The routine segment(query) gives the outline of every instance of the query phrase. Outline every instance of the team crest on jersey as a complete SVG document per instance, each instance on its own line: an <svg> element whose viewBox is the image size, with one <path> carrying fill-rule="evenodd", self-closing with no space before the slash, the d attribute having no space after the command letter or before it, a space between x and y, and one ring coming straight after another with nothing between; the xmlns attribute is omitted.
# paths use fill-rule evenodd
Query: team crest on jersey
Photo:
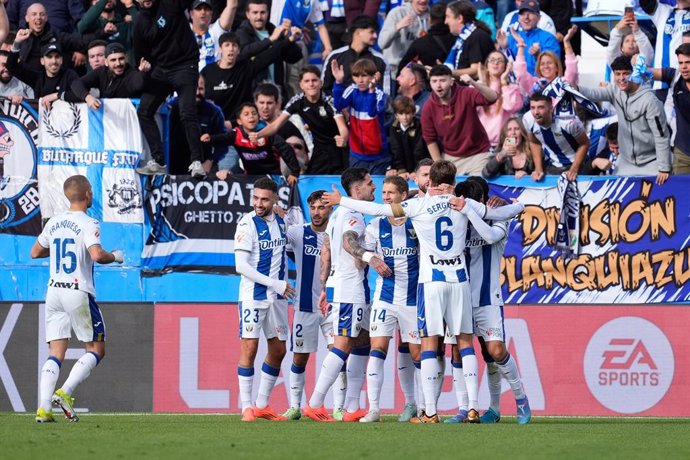
<svg viewBox="0 0 690 460"><path fill-rule="evenodd" d="M0 231L8 230L13 233L24 234L38 234L40 230L40 220L36 223L35 228L29 228L34 221L33 217L39 215L39 196L36 184L37 168L37 151L36 144L38 137L38 116L31 106L25 102L19 105L12 105L9 99L3 99L0 103Z"/></svg>
<svg viewBox="0 0 690 460"><path fill-rule="evenodd" d="M157 19L156 23L160 29L165 27L167 23L166 19L162 16L161 16Z"/></svg>
<svg viewBox="0 0 690 460"><path fill-rule="evenodd" d="M407 230L409 235L411 239L417 239L416 230L415 232L414 228L408 228Z"/></svg>
<svg viewBox="0 0 690 460"><path fill-rule="evenodd" d="M279 223L279 226L283 234L284 233L286 232L286 225L283 223Z"/></svg>
<svg viewBox="0 0 690 460"><path fill-rule="evenodd" d="M296 340L295 342L295 346L299 348L303 347L304 345L304 341L302 340Z"/></svg>
<svg viewBox="0 0 690 460"><path fill-rule="evenodd" d="M246 324L245 329L247 332L252 332L254 328L253 325L247 325Z"/></svg>
<svg viewBox="0 0 690 460"><path fill-rule="evenodd" d="M112 208L116 208L118 214L130 214L142 206L142 200L141 195L136 184L133 179L121 178L119 182L112 185L111 189L107 189L108 201L107 205Z"/></svg>
<svg viewBox="0 0 690 460"><path fill-rule="evenodd" d="M377 325L371 325L370 328L371 331L376 331L377 329Z"/></svg>
<svg viewBox="0 0 690 460"><path fill-rule="evenodd" d="M416 339L418 338L418 334L417 331L410 331L408 334L408 336L412 339Z"/></svg>
<svg viewBox="0 0 690 460"><path fill-rule="evenodd" d="M275 329L276 334L280 336L281 335L287 334L287 327L285 326L277 326Z"/></svg>

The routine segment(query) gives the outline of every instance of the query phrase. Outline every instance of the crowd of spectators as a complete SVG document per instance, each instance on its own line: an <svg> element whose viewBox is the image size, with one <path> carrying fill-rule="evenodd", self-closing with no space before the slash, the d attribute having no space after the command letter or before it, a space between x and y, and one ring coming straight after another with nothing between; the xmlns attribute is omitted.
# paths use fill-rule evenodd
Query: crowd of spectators
<svg viewBox="0 0 690 460"><path fill-rule="evenodd" d="M137 169L142 174L188 173L193 176L272 173L285 175L292 184L302 174L338 174L350 166L366 167L372 173L413 177L416 164L425 158L452 160L460 174L541 178L549 174L565 174L572 181L580 174L648 175L662 185L670 175L690 173L690 0L638 0L636 12L647 14L656 29L656 36L628 8L610 32L606 56L610 80L597 87L579 86L580 32L570 19L581 13L582 0L464 0L444 2L426 0L73 0L0 1L0 95L17 104L24 99L37 99L48 110L54 101L84 102L98 110L102 98L140 98L137 115L152 156ZM171 150L167 166L156 113L164 103L171 107Z"/></svg>

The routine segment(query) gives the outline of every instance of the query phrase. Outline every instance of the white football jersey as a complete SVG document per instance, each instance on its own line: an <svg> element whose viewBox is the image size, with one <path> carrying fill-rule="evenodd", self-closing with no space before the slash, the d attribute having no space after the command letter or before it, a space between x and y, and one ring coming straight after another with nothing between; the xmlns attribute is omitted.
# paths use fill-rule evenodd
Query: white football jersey
<svg viewBox="0 0 690 460"><path fill-rule="evenodd" d="M294 253L297 274L296 295L293 305L296 311L314 312L318 310L318 300L321 292L320 279L320 260L321 248L325 232L317 232L312 229L310 224L290 226L287 231L287 239Z"/></svg>
<svg viewBox="0 0 690 460"><path fill-rule="evenodd" d="M331 271L327 283L327 301L338 303L369 303L369 290L365 270L357 267L355 260L352 255L343 249L343 235L350 230L358 235L358 241L363 245L366 226L363 215L360 213L340 206L331 216L326 231L330 239L331 261Z"/></svg>
<svg viewBox="0 0 690 460"><path fill-rule="evenodd" d="M579 144L576 138L585 133L585 128L581 121L577 118L554 118L552 124L548 127L543 127L538 124L530 112L523 114L523 122L527 131L530 131L541 144L543 148L544 158L545 164L560 167L570 166L574 161Z"/></svg>
<svg viewBox="0 0 690 460"><path fill-rule="evenodd" d="M273 279L286 280L286 248L287 242L285 224L282 218L273 214L266 220L257 216L253 211L244 215L238 223L234 239L236 251L243 250L250 253L249 263L260 273ZM277 294L273 289L261 284L256 283L245 276L241 276L239 291L239 301L260 300L273 300L284 297Z"/></svg>
<svg viewBox="0 0 690 460"><path fill-rule="evenodd" d="M95 297L95 290L93 276L93 263L88 248L100 243L100 229L98 221L88 216L83 211L68 211L51 218L46 224L38 239L39 245L50 249L50 275L49 286L83 291Z"/></svg>
<svg viewBox="0 0 690 460"><path fill-rule="evenodd" d="M469 223L466 245L467 249L466 253L469 270L472 304L474 306L485 306L489 305L502 306L503 302L500 280L500 273L501 261L507 241L508 229L511 221L503 221L497 222L487 221L487 224L495 228L501 228L505 234L504 238L494 244L490 244L484 240L473 226Z"/></svg>
<svg viewBox="0 0 690 460"><path fill-rule="evenodd" d="M410 217L418 238L420 247L420 263L419 282L424 283L433 281L462 282L469 280L466 270L464 252L468 221L466 216L450 208L449 200L453 195L441 195L431 196L427 195L420 199L408 200L400 204L406 216Z"/></svg>
<svg viewBox="0 0 690 460"><path fill-rule="evenodd" d="M406 219L402 224L393 225L387 217L380 217L371 221L366 229L366 246L375 247L375 251L390 268L393 272L390 277L377 277L374 299L395 305L412 306L417 306L417 287L419 275L419 242L414 228L410 219Z"/></svg>

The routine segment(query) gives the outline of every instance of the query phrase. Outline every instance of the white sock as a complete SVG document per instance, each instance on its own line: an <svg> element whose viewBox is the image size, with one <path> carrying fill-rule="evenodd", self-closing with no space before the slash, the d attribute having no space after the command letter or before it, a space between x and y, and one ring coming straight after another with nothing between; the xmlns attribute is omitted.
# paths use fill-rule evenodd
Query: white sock
<svg viewBox="0 0 690 460"><path fill-rule="evenodd" d="M525 396L517 366L515 361L508 352L507 355L501 362L496 363L501 373L510 385L516 400L520 400L525 398Z"/></svg>
<svg viewBox="0 0 690 460"><path fill-rule="evenodd" d="M309 406L313 408L318 408L322 406L327 392L336 379L348 356L346 353L339 349L333 347L324 359L314 390L309 402Z"/></svg>
<svg viewBox="0 0 690 460"><path fill-rule="evenodd" d="M262 366L260 382L256 402L256 406L258 409L262 409L268 406L270 395L280 373L280 368L274 368L266 363L264 362Z"/></svg>
<svg viewBox="0 0 690 460"><path fill-rule="evenodd" d="M252 408L252 393L254 372L254 368L250 368L238 367L238 376L240 395L241 405L243 413L246 408Z"/></svg>
<svg viewBox="0 0 690 460"><path fill-rule="evenodd" d="M496 413L500 414L501 381L501 372L498 366L495 362L487 362L487 379L490 398L490 408L494 410Z"/></svg>
<svg viewBox="0 0 690 460"><path fill-rule="evenodd" d="M300 367L292 364L290 372L290 408L300 408L305 384L305 367Z"/></svg>
<svg viewBox="0 0 690 460"><path fill-rule="evenodd" d="M408 347L398 347L398 375L400 386L405 398L405 404L415 404L415 367L410 355Z"/></svg>
<svg viewBox="0 0 690 460"><path fill-rule="evenodd" d="M422 351L421 371L422 385L424 397L426 415L431 416L436 415L436 401L438 386L438 362L435 351Z"/></svg>
<svg viewBox="0 0 690 460"><path fill-rule="evenodd" d="M469 402L468 399L468 394L466 386L463 372L462 363L458 362L452 361L452 371L454 388L458 405L459 411L462 410L467 411Z"/></svg>
<svg viewBox="0 0 690 460"><path fill-rule="evenodd" d="M345 399L347 388L347 381L346 366L344 363L332 387L333 402L333 406L334 410L342 410L344 407Z"/></svg>
<svg viewBox="0 0 690 460"><path fill-rule="evenodd" d="M369 404L369 410L379 411L380 409L379 405L380 395L383 383L384 375L384 366L386 355L382 350L372 350L369 357L366 372L367 392Z"/></svg>
<svg viewBox="0 0 690 460"><path fill-rule="evenodd" d="M478 408L478 362L473 348L470 347L460 350L462 361L463 373L468 394L468 410L472 409L477 410Z"/></svg>
<svg viewBox="0 0 690 460"><path fill-rule="evenodd" d="M443 382L444 384L445 376L446 362L445 355L437 355L438 367L438 379L437 381L438 385L437 389L436 402L438 406L438 401L442 392Z"/></svg>
<svg viewBox="0 0 690 460"><path fill-rule="evenodd" d="M100 359L94 352L88 352L83 355L80 358L74 365L67 379L62 386L62 390L69 395L73 396L74 391L82 382L88 378L94 368L98 365Z"/></svg>
<svg viewBox="0 0 690 460"><path fill-rule="evenodd" d="M421 370L421 363L418 361L415 365L415 378L416 394L416 398L417 406L418 410L424 410L425 405L424 402L424 397L422 385Z"/></svg>
<svg viewBox="0 0 690 460"><path fill-rule="evenodd" d="M48 412L52 412L52 398L59 375L61 366L62 363L56 358L50 355L44 364L41 370L40 385L40 408L42 408Z"/></svg>
<svg viewBox="0 0 690 460"><path fill-rule="evenodd" d="M360 397L363 385L364 385L366 368L368 359L369 349L362 348L358 350L353 350L348 359L347 364L347 383L348 381L346 396L346 410L351 413L360 409ZM356 352L362 354L354 354Z"/></svg>

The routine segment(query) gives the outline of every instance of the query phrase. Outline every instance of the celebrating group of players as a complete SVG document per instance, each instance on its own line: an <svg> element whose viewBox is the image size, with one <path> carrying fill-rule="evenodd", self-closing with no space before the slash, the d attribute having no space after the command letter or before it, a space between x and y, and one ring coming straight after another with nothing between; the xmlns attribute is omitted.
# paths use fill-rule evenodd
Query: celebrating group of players
<svg viewBox="0 0 690 460"><path fill-rule="evenodd" d="M445 372L444 341L453 345L452 368L460 412L445 422L494 423L500 420L501 377L507 379L517 403L517 423L526 424L532 417L515 362L504 344L503 308L499 272L510 220L525 208L519 203L507 204L488 197L488 185L481 178L470 178L455 186L456 167L449 161L421 161L416 170L417 194L413 197L404 178L392 176L383 180L383 204L373 203L375 186L366 168L349 168L340 176L347 198L333 188L333 192L316 191L307 198L311 223L288 226L276 210L277 186L270 178L257 179L252 193L254 211L244 216L238 224L235 239L236 267L240 274L239 323L242 342L238 373L243 421L267 420L297 420L303 415L317 421L380 422L381 418L379 402L390 339L399 336L398 374L407 405L398 420L416 423L439 423L436 406ZM294 298L294 316L291 334L293 361L290 373L290 407L282 416L269 407L269 398L285 355L288 330L287 299ZM305 368L310 354L317 351L319 331L328 340L329 348L308 404L302 408ZM491 406L481 417L478 412L478 364L473 345L474 334L479 338L487 368ZM262 330L268 344L256 400L252 403L254 363ZM287 282L286 255L288 245L293 249L298 276L296 289ZM367 272L369 267L379 274L373 299L369 295ZM360 408L359 399L366 374L369 411ZM333 387L334 412L331 416L323 406L329 388ZM367 225L362 214L378 216Z"/></svg>

